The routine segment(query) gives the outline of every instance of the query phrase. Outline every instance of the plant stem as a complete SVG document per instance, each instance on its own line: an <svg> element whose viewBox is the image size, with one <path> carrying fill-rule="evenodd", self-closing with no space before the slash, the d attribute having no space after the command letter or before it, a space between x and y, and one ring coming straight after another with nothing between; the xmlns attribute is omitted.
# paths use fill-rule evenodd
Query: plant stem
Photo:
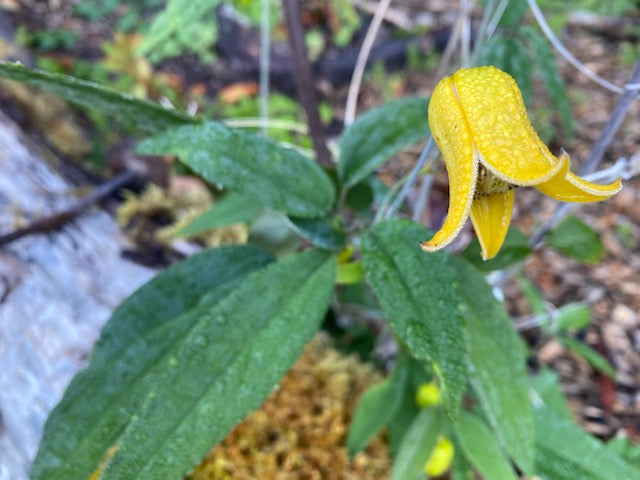
<svg viewBox="0 0 640 480"><path fill-rule="evenodd" d="M294 79L299 100L305 110L310 132L317 158L318 163L326 167L334 167L326 142L326 136L319 115L317 106L318 104L310 65L307 54L304 34L300 20L299 0L281 0L288 33L288 42L291 50L294 72Z"/></svg>
<svg viewBox="0 0 640 480"><path fill-rule="evenodd" d="M261 39L260 48L260 94L259 115L261 119L261 129L263 136L267 137L267 125L269 114L269 93L270 87L269 80L270 58L270 0L262 0L262 9L260 35Z"/></svg>
<svg viewBox="0 0 640 480"><path fill-rule="evenodd" d="M393 201L391 205L384 215L385 220L389 218L395 213L409 193L418 177L418 176L426 164L428 157L434 145L434 141L433 136L429 135L429 139L422 152L417 162L403 186L403 188Z"/></svg>
<svg viewBox="0 0 640 480"><path fill-rule="evenodd" d="M603 87L613 92L620 94L624 94L624 89L610 82L594 73L582 63L565 47L555 35L552 30L535 0L527 0L530 8L538 24L545 35L553 46L569 63L586 76Z"/></svg>

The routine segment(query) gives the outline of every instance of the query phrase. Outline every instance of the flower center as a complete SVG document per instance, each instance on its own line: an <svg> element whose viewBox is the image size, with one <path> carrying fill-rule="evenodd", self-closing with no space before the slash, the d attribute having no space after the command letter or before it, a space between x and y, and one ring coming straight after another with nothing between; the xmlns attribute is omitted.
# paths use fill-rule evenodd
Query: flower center
<svg viewBox="0 0 640 480"><path fill-rule="evenodd" d="M492 173L483 165L479 163L478 168L478 172L476 185L476 189L474 194L474 198L500 193L516 188L517 186L510 183L496 176Z"/></svg>

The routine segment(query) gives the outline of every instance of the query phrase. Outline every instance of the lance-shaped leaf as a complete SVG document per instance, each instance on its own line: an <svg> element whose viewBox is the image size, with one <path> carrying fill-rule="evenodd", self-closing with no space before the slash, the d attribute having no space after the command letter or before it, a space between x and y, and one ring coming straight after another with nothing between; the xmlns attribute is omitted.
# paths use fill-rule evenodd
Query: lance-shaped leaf
<svg viewBox="0 0 640 480"><path fill-rule="evenodd" d="M417 224L402 220L391 220L378 225L366 236L363 246L363 259L366 278L373 288L395 332L408 347L416 358L428 363L440 380L445 408L455 417L461 396L466 384L465 365L466 350L459 305L460 300L455 290L456 274L448 262L445 253L427 254L416 248L421 237L428 234L425 228Z"/></svg>
<svg viewBox="0 0 640 480"><path fill-rule="evenodd" d="M361 181L402 148L426 139L429 133L427 110L428 106L428 100L424 98L406 98L388 102L365 113L357 118L355 122L344 131L340 140L340 148L339 171L342 182L347 186L352 186Z"/></svg>
<svg viewBox="0 0 640 480"><path fill-rule="evenodd" d="M100 112L114 117L133 126L139 131L153 133L175 126L199 122L197 118L191 117L176 110L167 109L158 104L137 98L131 95L121 93L96 83L83 80L68 75L51 73L39 70L30 69L18 63L0 61L0 77L21 82L33 87L40 88L55 94L72 103L83 108Z"/></svg>
<svg viewBox="0 0 640 480"><path fill-rule="evenodd" d="M401 405L406 384L408 371L404 364L401 364L385 379L369 388L361 397L354 413L346 444L350 455L354 455L365 448L374 437L396 414Z"/></svg>
<svg viewBox="0 0 640 480"><path fill-rule="evenodd" d="M630 465L616 453L588 434L572 421L557 414L548 408L541 406L534 411L536 426L535 438L536 444L536 469L547 478L558 480L604 480L617 479L634 480L640 478L640 471Z"/></svg>
<svg viewBox="0 0 640 480"><path fill-rule="evenodd" d="M333 183L324 171L314 162L293 149L285 148L272 141L251 133L231 128L217 122L208 122L204 124L184 126L155 136L140 143L137 149L138 153L154 155L173 154L209 182L216 183L249 197L264 205L291 215L302 217L319 217L329 209L333 202L335 194Z"/></svg>
<svg viewBox="0 0 640 480"><path fill-rule="evenodd" d="M150 371L199 317L189 312L210 308L229 291L237 287L246 275L273 260L271 255L255 247L235 246L208 250L175 264L138 289L117 308L103 329L92 353L88 368L74 377L62 399L47 421L39 450L33 466L32 477L38 479L86 478L96 467L108 447L113 444L140 403L145 391L152 380Z"/></svg>
<svg viewBox="0 0 640 480"><path fill-rule="evenodd" d="M491 432L489 428L483 420L476 415L469 412L463 411L460 416L459 421L455 429L457 437L465 455L483 476L485 478L493 480L518 480L511 466L509 461L502 451Z"/></svg>
<svg viewBox="0 0 640 480"><path fill-rule="evenodd" d="M391 480L416 480L422 477L424 467L437 443L438 436L442 429L442 418L438 409L423 409L414 419L402 440L399 450L394 462Z"/></svg>
<svg viewBox="0 0 640 480"><path fill-rule="evenodd" d="M493 428L500 444L511 456L521 469L528 473L532 472L534 453L533 435L534 427L528 392L529 388L525 367L524 347L504 309L494 298L491 289L480 273L464 260L449 255L450 267L457 273L456 289L461 299L460 310L464 317L464 334L468 351L467 364L469 379L478 397L480 404L489 423Z"/></svg>
<svg viewBox="0 0 640 480"><path fill-rule="evenodd" d="M194 235L209 230L243 222L250 222L256 218L262 209L262 206L253 200L229 191L221 200L216 202L212 207L195 218L176 233L177 236L183 236Z"/></svg>
<svg viewBox="0 0 640 480"><path fill-rule="evenodd" d="M127 478L135 479L179 478L242 417L261 403L298 356L303 346L314 334L326 309L335 273L335 264L323 253L310 251L255 270L271 258L266 253L252 254L250 247L233 247L233 255L224 262L193 261L214 278L222 278L195 303L183 302L184 294L160 290L149 297L166 297L160 307L143 296L133 302L133 308L123 306L114 315L120 328L108 324L88 369L77 376L48 422L43 441L32 474L33 479L51 479L88 478L108 451L112 455L104 468L101 479ZM154 318L149 326L129 335L123 334L125 322L135 330L138 323L145 323L146 314ZM242 276L236 264L253 264ZM162 312L167 311L173 317L165 319Z"/></svg>

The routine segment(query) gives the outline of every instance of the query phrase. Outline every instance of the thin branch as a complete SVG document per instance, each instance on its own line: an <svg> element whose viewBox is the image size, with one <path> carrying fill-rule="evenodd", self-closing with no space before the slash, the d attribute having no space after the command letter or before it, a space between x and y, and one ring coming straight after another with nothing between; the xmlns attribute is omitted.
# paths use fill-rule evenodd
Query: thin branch
<svg viewBox="0 0 640 480"><path fill-rule="evenodd" d="M422 151L418 161L404 184L402 189L384 215L384 218L388 219L395 213L409 193L418 177L418 176L425 166L429 155L435 143L432 135L430 135L427 143Z"/></svg>
<svg viewBox="0 0 640 480"><path fill-rule="evenodd" d="M258 128L264 126L267 128L281 129L305 135L309 134L309 129L307 125L300 122L280 119L256 117L237 117L224 119L224 123L232 127L249 128Z"/></svg>
<svg viewBox="0 0 640 480"><path fill-rule="evenodd" d="M495 5L495 0L488 0L486 3L476 39L472 55L474 64L476 63L478 56L487 36L487 30L490 22L490 18L494 9Z"/></svg>
<svg viewBox="0 0 640 480"><path fill-rule="evenodd" d="M618 94L623 94L625 90L618 86L599 76L588 68L569 52L566 48L555 35L548 24L543 14L535 0L527 0L530 8L543 32L557 51L572 65L583 74L606 89Z"/></svg>
<svg viewBox="0 0 640 480"><path fill-rule="evenodd" d="M33 234L44 233L56 230L80 214L94 203L102 200L108 197L114 192L120 188L130 183L138 177L138 173L130 170L125 170L114 178L100 185L87 195L67 209L42 219L35 221L27 226L6 234L0 236L0 247L25 236Z"/></svg>
<svg viewBox="0 0 640 480"><path fill-rule="evenodd" d="M463 28L463 21L461 16L458 16L448 40L448 41L440 59L436 73L435 78L438 79L442 78L447 72L456 47L460 41L462 28Z"/></svg>
<svg viewBox="0 0 640 480"><path fill-rule="evenodd" d="M369 56L377 34L383 20L386 12L392 0L380 0L375 13L367 31L358 55L349 87L344 117L344 122L345 126L349 125L354 122L357 104L357 99L359 92L361 83Z"/></svg>
<svg viewBox="0 0 640 480"><path fill-rule="evenodd" d="M620 127L629 108L633 101L638 95L640 91L634 88L626 88L624 94L619 98L618 102L607 123L603 129L600 137L592 149L590 154L580 170L580 174L583 176L593 173L598 167L602 160L605 152L611 143L615 134ZM558 206L551 217L533 233L529 242L531 246L537 247L548 232L575 207L575 204L563 204ZM639 60L627 84L632 86L640 81L640 62Z"/></svg>
<svg viewBox="0 0 640 480"><path fill-rule="evenodd" d="M623 93L619 99L609 120L602 131L600 137L592 149L588 158L582 166L579 174L583 175L594 172L602 160L603 156L621 125L629 108L640 92L637 88L633 88L636 83L640 82L640 59L636 65Z"/></svg>
<svg viewBox="0 0 640 480"><path fill-rule="evenodd" d="M486 38L490 38L494 33L509 3L509 0L501 0L500 4L498 4L492 17L488 24L486 32Z"/></svg>
<svg viewBox="0 0 640 480"><path fill-rule="evenodd" d="M267 123L269 115L269 92L270 88L269 81L270 57L270 0L262 0L262 9L260 31L260 78L260 94L259 115L262 121L261 129L263 136L267 137Z"/></svg>
<svg viewBox="0 0 640 480"><path fill-rule="evenodd" d="M462 67L470 67L471 35L471 23L470 14L473 6L470 0L461 0L461 13L460 13L462 22L461 37L461 61Z"/></svg>
<svg viewBox="0 0 640 480"><path fill-rule="evenodd" d="M407 14L399 10L388 8L384 16L384 20L404 30L409 30L413 27L413 23ZM378 8L379 4L378 2L363 0L352 0L353 5L358 8L369 14L374 15Z"/></svg>
<svg viewBox="0 0 640 480"><path fill-rule="evenodd" d="M419 192L414 211L412 215L412 220L416 222L420 222L422 218L423 213L426 207L433 182L433 175L427 174L423 177L421 186Z"/></svg>
<svg viewBox="0 0 640 480"><path fill-rule="evenodd" d="M299 0L282 0L282 5L288 32L288 42L292 53L294 70L294 78L299 99L305 110L312 140L317 157L317 161L322 165L328 167L334 167L326 142L326 136L318 113L317 102L312 73L307 54L305 40L300 18Z"/></svg>

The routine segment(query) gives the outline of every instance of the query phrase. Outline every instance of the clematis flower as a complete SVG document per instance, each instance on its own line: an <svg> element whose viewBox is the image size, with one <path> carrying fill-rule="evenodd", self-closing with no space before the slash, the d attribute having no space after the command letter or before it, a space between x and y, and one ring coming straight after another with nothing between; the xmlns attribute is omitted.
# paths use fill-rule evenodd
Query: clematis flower
<svg viewBox="0 0 640 480"><path fill-rule="evenodd" d="M570 172L569 156L563 152L556 158L539 138L529 121L521 94L513 77L494 67L486 66L458 70L454 75L444 78L436 85L430 101L428 115L431 132L444 158L450 186L450 197L448 214L442 228L428 241L420 243L425 251L436 251L448 245L459 234L469 215L482 249L482 257L486 260L495 256L502 245L510 222L514 198L514 188L518 186L533 186L546 195L563 202L592 202L607 199L622 189L620 180L607 185L591 183Z"/></svg>

